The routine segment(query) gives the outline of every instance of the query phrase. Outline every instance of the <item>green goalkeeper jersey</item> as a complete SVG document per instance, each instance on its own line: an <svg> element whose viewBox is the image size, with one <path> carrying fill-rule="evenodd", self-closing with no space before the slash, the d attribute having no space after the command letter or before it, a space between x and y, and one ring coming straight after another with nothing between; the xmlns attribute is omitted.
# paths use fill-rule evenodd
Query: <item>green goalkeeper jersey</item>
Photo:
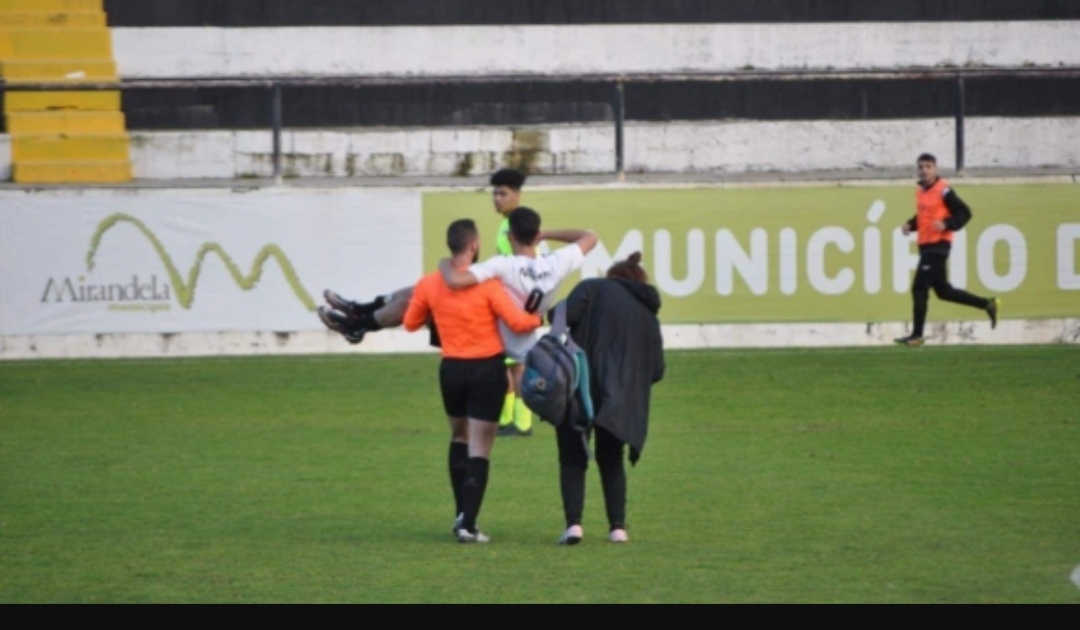
<svg viewBox="0 0 1080 630"><path fill-rule="evenodd" d="M512 247L509 236L510 228L509 218L505 218L498 229L496 244L496 253L500 255L512 255L513 253Z"/></svg>

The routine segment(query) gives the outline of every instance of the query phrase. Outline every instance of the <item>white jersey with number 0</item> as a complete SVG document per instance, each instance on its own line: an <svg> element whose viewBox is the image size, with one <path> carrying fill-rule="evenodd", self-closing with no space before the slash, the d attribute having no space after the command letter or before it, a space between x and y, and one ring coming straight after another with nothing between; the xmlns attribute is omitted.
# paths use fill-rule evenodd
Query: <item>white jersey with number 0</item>
<svg viewBox="0 0 1080 630"><path fill-rule="evenodd" d="M572 273L582 267L585 256L578 244L571 244L553 252L539 255L535 259L524 256L497 256L480 263L475 264L468 269L480 283L494 278L500 280L508 292L519 306L524 307L529 296L536 288L545 293L538 312L543 315L551 307L561 283ZM539 339L539 332L517 334L510 330L503 321L499 320L500 332L508 357L519 362L524 360L525 355Z"/></svg>

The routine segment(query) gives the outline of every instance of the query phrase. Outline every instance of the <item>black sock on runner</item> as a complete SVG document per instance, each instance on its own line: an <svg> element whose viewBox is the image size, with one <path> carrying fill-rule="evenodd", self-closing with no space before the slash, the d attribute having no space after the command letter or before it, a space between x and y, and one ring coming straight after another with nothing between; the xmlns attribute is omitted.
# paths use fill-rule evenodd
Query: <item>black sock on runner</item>
<svg viewBox="0 0 1080 630"><path fill-rule="evenodd" d="M449 472L455 503L455 518L464 513L463 489L468 463L468 444L451 442L449 450Z"/></svg>
<svg viewBox="0 0 1080 630"><path fill-rule="evenodd" d="M477 530L476 522L482 506L488 483L490 464L488 459L473 457L468 460L467 470L463 486L463 494L464 514L462 528L474 534Z"/></svg>

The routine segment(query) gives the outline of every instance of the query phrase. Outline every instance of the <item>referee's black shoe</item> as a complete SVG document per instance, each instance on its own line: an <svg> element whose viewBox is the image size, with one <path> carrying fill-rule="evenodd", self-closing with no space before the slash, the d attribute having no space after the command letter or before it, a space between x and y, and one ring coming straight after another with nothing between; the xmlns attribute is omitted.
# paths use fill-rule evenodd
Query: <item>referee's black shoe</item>
<svg viewBox="0 0 1080 630"><path fill-rule="evenodd" d="M355 321L339 311L333 310L320 306L318 309L318 315L323 324L329 329L342 335L351 344L358 344L363 341L366 331L361 327L357 325Z"/></svg>

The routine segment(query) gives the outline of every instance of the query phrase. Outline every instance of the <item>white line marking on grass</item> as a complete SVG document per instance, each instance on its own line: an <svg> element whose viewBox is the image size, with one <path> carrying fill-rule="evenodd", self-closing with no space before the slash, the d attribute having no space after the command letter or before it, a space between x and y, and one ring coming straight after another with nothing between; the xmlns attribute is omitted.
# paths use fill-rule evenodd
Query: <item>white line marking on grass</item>
<svg viewBox="0 0 1080 630"><path fill-rule="evenodd" d="M1072 582L1080 589L1080 567L1079 565L1073 573L1071 577Z"/></svg>

